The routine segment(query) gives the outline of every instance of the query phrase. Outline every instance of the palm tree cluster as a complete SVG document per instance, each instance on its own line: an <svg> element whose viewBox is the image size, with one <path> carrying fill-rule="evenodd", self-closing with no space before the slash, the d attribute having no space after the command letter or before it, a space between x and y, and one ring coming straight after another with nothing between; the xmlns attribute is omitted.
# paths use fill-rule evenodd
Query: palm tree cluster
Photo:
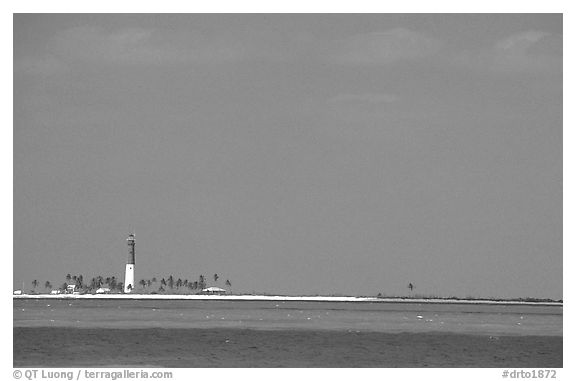
<svg viewBox="0 0 576 381"><path fill-rule="evenodd" d="M180 278L176 279L172 274L158 281L156 276L149 279L142 279L138 282L139 290L144 293L178 293L182 294L186 293L199 293L208 286L205 275L201 275L195 280L182 279ZM104 277L100 275L93 277L89 282L85 282L83 275L75 275L67 274L64 282L58 289L62 292L66 291L69 285L74 285L77 292L84 293L94 293L100 288L105 287L110 289L113 293L123 292L123 283L118 281L115 276ZM50 281L46 281L44 285L45 289L49 292L54 288ZM32 283L34 294L39 284L38 280L34 280ZM230 292L232 284L230 280L226 280L225 285ZM218 284L219 275L214 273L213 278L216 285Z"/></svg>
<svg viewBox="0 0 576 381"><path fill-rule="evenodd" d="M148 279L143 279L138 282L138 284L143 292L156 293L176 293L180 294L199 293L203 290L208 287L207 279L205 275L201 275L195 280L193 280L178 278L177 279L171 274L161 278L156 288L157 278L155 277ZM218 284L219 274L213 274L214 284ZM225 284L230 290L232 283L227 279Z"/></svg>
<svg viewBox="0 0 576 381"><path fill-rule="evenodd" d="M65 282L60 285L57 289L64 293L69 285L74 285L76 290L81 293L91 293L102 287L106 287L110 289L111 292L121 292L123 289L123 283L118 281L115 276L104 277L100 275L92 278L90 282L86 282L82 274L76 275L67 274L65 278ZM55 288L49 280L44 283L44 288L49 292ZM32 285L35 293L35 291L39 284L38 280L33 280Z"/></svg>

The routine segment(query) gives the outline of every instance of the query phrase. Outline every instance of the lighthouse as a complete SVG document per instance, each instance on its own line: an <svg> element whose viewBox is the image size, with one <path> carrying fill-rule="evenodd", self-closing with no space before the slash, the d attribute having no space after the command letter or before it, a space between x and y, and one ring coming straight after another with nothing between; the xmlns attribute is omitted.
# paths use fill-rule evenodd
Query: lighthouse
<svg viewBox="0 0 576 381"><path fill-rule="evenodd" d="M124 288L124 293L130 293L134 288L134 282L135 260L135 234L130 234L127 239L127 243L129 247L129 251L128 260L126 266Z"/></svg>

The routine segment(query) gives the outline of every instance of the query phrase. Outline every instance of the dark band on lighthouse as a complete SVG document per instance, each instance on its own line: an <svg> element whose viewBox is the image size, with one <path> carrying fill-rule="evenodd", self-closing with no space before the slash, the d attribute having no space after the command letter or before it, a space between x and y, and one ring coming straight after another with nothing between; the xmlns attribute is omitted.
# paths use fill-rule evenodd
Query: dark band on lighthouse
<svg viewBox="0 0 576 381"><path fill-rule="evenodd" d="M134 234L130 234L128 238L127 237L127 242L129 246L129 252L127 264L135 264L135 238Z"/></svg>

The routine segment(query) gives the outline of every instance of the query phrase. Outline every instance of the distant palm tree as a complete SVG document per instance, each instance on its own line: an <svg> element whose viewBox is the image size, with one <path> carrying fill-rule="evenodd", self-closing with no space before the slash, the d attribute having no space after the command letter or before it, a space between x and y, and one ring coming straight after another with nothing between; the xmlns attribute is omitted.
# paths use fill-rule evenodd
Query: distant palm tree
<svg viewBox="0 0 576 381"><path fill-rule="evenodd" d="M411 283L409 283L408 287L410 291L411 293L412 291L414 287L415 286Z"/></svg>
<svg viewBox="0 0 576 381"><path fill-rule="evenodd" d="M52 284L48 281L46 281L44 286L45 286L46 289L50 289L51 291L52 287Z"/></svg>
<svg viewBox="0 0 576 381"><path fill-rule="evenodd" d="M178 290L182 285L183 283L181 279L179 277L177 281L176 282L176 286Z"/></svg>
<svg viewBox="0 0 576 381"><path fill-rule="evenodd" d="M156 276L155 278L154 276L151 280L152 284L153 283L157 282Z"/></svg>
<svg viewBox="0 0 576 381"><path fill-rule="evenodd" d="M164 286L168 285L167 284L166 280L163 278L162 277L161 283L161 287Z"/></svg>
<svg viewBox="0 0 576 381"><path fill-rule="evenodd" d="M173 289L174 285L174 279L172 275L170 275L168 279L168 286L171 288L169 289Z"/></svg>
<svg viewBox="0 0 576 381"><path fill-rule="evenodd" d="M143 288L147 287L146 286L146 281L143 279L139 281L139 283L142 287Z"/></svg>
<svg viewBox="0 0 576 381"><path fill-rule="evenodd" d="M198 289L199 284L198 281L194 281L193 284L193 289Z"/></svg>
<svg viewBox="0 0 576 381"><path fill-rule="evenodd" d="M219 278L218 274L215 273L213 276L214 281L217 282Z"/></svg>
<svg viewBox="0 0 576 381"><path fill-rule="evenodd" d="M66 276L66 281L69 283L72 278L70 274L68 273Z"/></svg>
<svg viewBox="0 0 576 381"><path fill-rule="evenodd" d="M33 279L32 284L34 290L34 292L39 283L38 280L34 280Z"/></svg>
<svg viewBox="0 0 576 381"><path fill-rule="evenodd" d="M152 285L152 280L147 280L146 282L146 286L149 287Z"/></svg>
<svg viewBox="0 0 576 381"><path fill-rule="evenodd" d="M231 291L231 287L232 285L230 281L228 280L226 280L225 285L230 288L230 293Z"/></svg>
<svg viewBox="0 0 576 381"><path fill-rule="evenodd" d="M199 278L199 283L198 285L200 289L204 289L206 286L205 278L204 275L200 275Z"/></svg>

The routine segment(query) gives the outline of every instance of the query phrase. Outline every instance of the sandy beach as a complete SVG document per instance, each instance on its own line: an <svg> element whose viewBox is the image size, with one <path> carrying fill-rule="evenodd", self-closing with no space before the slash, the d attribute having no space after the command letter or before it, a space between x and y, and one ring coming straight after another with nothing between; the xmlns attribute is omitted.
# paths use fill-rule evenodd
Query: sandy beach
<svg viewBox="0 0 576 381"><path fill-rule="evenodd" d="M66 300L71 299L86 300L217 300L240 301L273 301L280 302L284 301L311 302L371 302L394 303L419 303L448 304L471 304L494 305L519 305L552 306L562 306L563 302L536 302L512 300L468 299L415 298L393 297L395 298L379 297L345 296L295 296L273 295L216 295L196 294L192 295L182 294L85 294L60 294L56 295L44 294L23 294L21 295L13 295L13 299L39 299Z"/></svg>
<svg viewBox="0 0 576 381"><path fill-rule="evenodd" d="M14 328L14 367L116 367L123 366L146 367L519 367L562 367L562 337L528 336L503 336L499 337L432 333L428 334L361 332L278 330L270 331L239 329L103 329L43 328Z"/></svg>

